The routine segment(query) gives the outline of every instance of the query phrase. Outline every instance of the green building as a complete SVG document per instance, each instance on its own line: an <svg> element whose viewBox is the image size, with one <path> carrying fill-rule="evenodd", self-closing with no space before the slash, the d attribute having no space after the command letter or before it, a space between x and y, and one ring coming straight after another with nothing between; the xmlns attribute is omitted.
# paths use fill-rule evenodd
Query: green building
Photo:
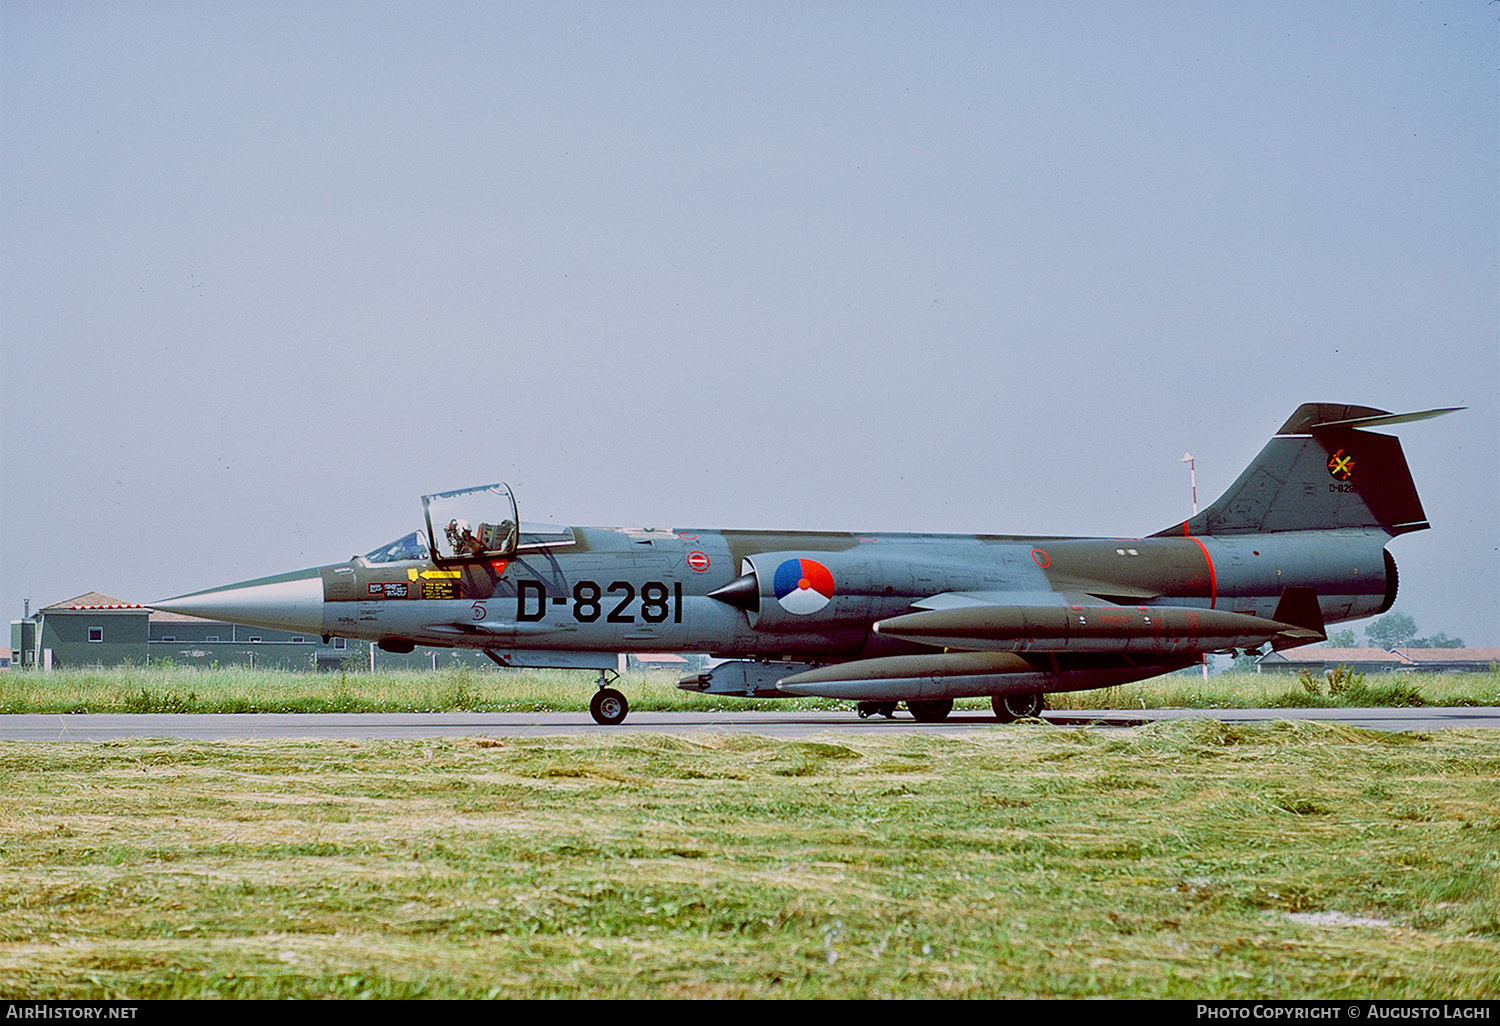
<svg viewBox="0 0 1500 1026"><path fill-rule="evenodd" d="M11 645L14 665L19 668L70 668L117 666L128 663L140 666L167 660L184 665L250 665L269 668L315 669L320 661L341 662L350 655L342 639L333 639L325 646L320 637L244 627L160 612L95 591L44 607L35 616L11 623Z"/></svg>
<svg viewBox="0 0 1500 1026"><path fill-rule="evenodd" d="M95 591L45 607L33 616L11 622L11 666L18 668L85 668L170 662L182 666L244 666L298 670L371 669L372 652L369 643L334 637L325 642L320 636L251 627L154 610ZM375 669L447 669L458 664L493 666L482 651L420 648L410 653L398 654L377 650L373 653Z"/></svg>

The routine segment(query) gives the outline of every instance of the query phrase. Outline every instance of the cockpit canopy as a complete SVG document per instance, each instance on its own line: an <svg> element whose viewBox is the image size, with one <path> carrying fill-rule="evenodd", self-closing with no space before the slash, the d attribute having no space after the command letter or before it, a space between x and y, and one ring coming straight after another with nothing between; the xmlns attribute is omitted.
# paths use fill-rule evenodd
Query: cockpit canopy
<svg viewBox="0 0 1500 1026"><path fill-rule="evenodd" d="M519 524L513 493L506 484L490 485L422 496L426 532L412 532L365 555L365 560L372 564L430 560L439 565L505 559L520 551L574 544L575 539L571 528L552 525Z"/></svg>
<svg viewBox="0 0 1500 1026"><path fill-rule="evenodd" d="M452 561L507 558L514 553L519 542L518 517L513 495L506 484L485 486L423 496L424 513L433 556L439 564Z"/></svg>

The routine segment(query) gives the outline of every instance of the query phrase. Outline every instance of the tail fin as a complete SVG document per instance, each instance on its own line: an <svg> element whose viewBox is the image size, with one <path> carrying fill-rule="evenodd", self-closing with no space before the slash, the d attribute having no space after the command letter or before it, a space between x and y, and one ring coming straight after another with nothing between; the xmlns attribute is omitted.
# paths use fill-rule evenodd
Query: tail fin
<svg viewBox="0 0 1500 1026"><path fill-rule="evenodd" d="M1360 406L1316 403L1301 405L1245 471L1217 501L1195 517L1155 535L1218 535L1367 527L1378 527L1392 536L1429 527L1398 439L1362 429L1436 417L1457 408L1398 414Z"/></svg>

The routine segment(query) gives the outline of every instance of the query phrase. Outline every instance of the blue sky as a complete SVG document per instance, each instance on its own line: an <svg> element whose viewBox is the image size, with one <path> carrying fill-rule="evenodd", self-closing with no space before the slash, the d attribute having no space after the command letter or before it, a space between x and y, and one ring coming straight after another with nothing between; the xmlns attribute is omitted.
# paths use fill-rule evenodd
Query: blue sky
<svg viewBox="0 0 1500 1026"><path fill-rule="evenodd" d="M1393 542L1403 587L1396 608L1471 644L1500 645L1500 192L1496 181L1500 7L1476 1L1416 4L150 4L6 3L0 10L0 604L8 615L94 589L137 602L361 553L416 526L420 493L507 480L527 519L602 524L1143 535L1182 519L1190 503L1183 451L1195 454L1202 502L1224 489L1301 401L1347 402L1400 411L1468 405L1466 413L1399 429L1434 530Z"/></svg>

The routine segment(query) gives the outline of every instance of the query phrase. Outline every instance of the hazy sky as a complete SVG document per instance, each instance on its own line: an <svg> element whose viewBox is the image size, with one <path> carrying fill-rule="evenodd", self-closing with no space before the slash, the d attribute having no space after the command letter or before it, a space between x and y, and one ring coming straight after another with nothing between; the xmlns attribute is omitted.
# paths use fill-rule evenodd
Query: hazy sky
<svg viewBox="0 0 1500 1026"><path fill-rule="evenodd" d="M1190 512L1185 450L1194 453L1204 505L1226 487L1300 402L1348 402L1398 411L1468 405L1467 412L1398 429L1434 530L1396 539L1401 612L1473 645L1500 645L1500 100L1500 6L1485 1L1367 3L163 4L6 1L0 8L0 480L0 606L7 618L92 589L140 602L362 553L417 526L422 493L505 480L516 489L523 518L587 524L1142 536Z"/></svg>

